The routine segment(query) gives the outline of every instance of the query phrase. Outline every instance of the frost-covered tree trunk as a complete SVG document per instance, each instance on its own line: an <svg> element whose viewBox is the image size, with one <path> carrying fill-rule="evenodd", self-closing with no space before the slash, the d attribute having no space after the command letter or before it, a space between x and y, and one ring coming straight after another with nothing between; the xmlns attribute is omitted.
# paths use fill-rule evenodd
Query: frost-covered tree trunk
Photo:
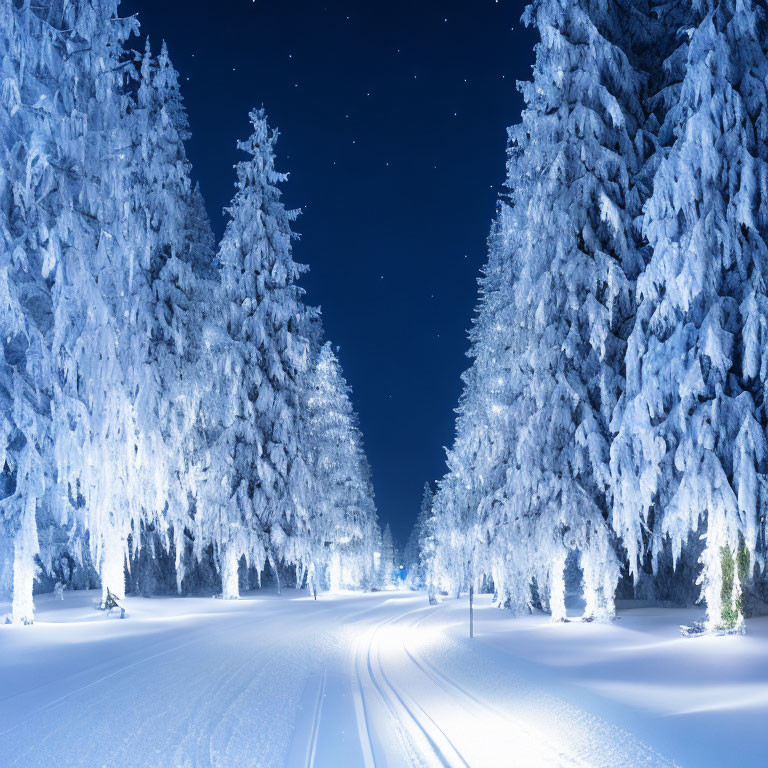
<svg viewBox="0 0 768 768"><path fill-rule="evenodd" d="M588 548L582 553L580 562L583 574L583 592L585 600L584 618L604 622L611 621L615 616L615 603L614 596L620 576L619 564L613 556L613 543L607 536L603 535L600 543Z"/></svg>
<svg viewBox="0 0 768 768"><path fill-rule="evenodd" d="M33 502L19 510L21 517L19 528L13 540L13 577L12 600L12 622L19 624L31 624L34 619L34 610L33 589L37 568L35 559L39 551L35 513L37 507Z"/></svg>
<svg viewBox="0 0 768 768"><path fill-rule="evenodd" d="M548 599L549 609L552 622L566 621L565 584L565 569L567 557L567 552L563 549L553 554L550 560Z"/></svg>
<svg viewBox="0 0 768 768"><path fill-rule="evenodd" d="M310 562L307 569L306 583L315 600L317 598L319 587L318 576L314 562Z"/></svg>
<svg viewBox="0 0 768 768"><path fill-rule="evenodd" d="M239 598L239 567L240 557L237 550L232 544L224 547L221 560L222 598L230 600Z"/></svg>
<svg viewBox="0 0 768 768"><path fill-rule="evenodd" d="M338 592L342 587L342 572L341 555L337 550L331 556L329 564L329 586L331 592Z"/></svg>
<svg viewBox="0 0 768 768"><path fill-rule="evenodd" d="M123 599L126 593L125 570L125 563L127 548L127 541L118 531L107 528L104 533L103 543L101 549L98 570L101 583L102 605L106 600L109 592L117 599Z"/></svg>

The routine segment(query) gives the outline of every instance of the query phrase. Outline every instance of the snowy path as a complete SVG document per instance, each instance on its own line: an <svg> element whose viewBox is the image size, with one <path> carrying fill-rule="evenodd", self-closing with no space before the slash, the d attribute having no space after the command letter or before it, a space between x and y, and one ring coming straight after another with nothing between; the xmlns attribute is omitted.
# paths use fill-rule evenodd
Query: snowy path
<svg viewBox="0 0 768 768"><path fill-rule="evenodd" d="M42 596L35 627L0 627L0 765L7 766L318 766L364 768L524 766L609 766L726 765L719 757L738 745L742 766L756 765L768 746L762 727L750 740L726 722L720 733L695 713L669 722L672 713L627 704L627 691L654 683L649 669L631 667L644 656L629 615L636 614L642 626L654 623L635 610L611 627L548 624L543 617L515 620L480 601L477 638L471 643L465 636L466 602L461 600L429 608L423 595L396 593L323 597L316 602L292 592L281 597L266 592L229 603L208 598L127 600L128 620L106 619L92 609L94 594L71 594L63 603ZM764 661L754 669L742 719L768 715L768 676ZM596 654L610 667L620 656L622 673L607 680L599 674L582 676ZM675 643L687 657L698 654L704 669L709 655L705 639ZM767 645L749 636L743 648L750 654ZM674 628L675 616L665 615L664 632ZM645 637L655 648L658 636Z"/></svg>

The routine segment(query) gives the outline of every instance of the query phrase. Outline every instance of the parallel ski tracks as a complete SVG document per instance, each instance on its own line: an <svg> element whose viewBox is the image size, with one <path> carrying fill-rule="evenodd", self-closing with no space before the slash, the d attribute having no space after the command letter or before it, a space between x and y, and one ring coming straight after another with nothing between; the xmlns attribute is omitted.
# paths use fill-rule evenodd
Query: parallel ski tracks
<svg viewBox="0 0 768 768"><path fill-rule="evenodd" d="M386 671L386 660L382 659L383 633L397 623L413 630L433 614L434 609L425 606L384 620L358 641L353 658L358 729L366 768L387 768L393 765L391 756L393 740L399 739L411 766L439 766L443 768L476 768L480 765L437 721L428 710L430 702L418 702L418 685L398 686ZM448 706L461 711L461 716L478 734L489 731L489 738L494 738L493 730L513 728L524 737L524 742L535 746L542 765L589 768L589 764L576 755L566 754L554 747L545 745L541 735L532 731L516 718L482 701L409 647L404 634L399 634L397 644L402 650L402 657L396 658L397 664L407 662L409 671L398 673L401 678L408 679L408 675L422 675L444 693ZM388 713L389 719L385 727L381 717L375 717L376 711ZM507 759L514 760L515 754L509 754Z"/></svg>
<svg viewBox="0 0 768 768"><path fill-rule="evenodd" d="M425 610L421 608L410 612L393 616L378 624L368 635L364 648L358 647L355 660L359 709L358 726L367 768L383 768L388 765L386 757L376 745L379 736L383 736L382 741L391 741L391 735L371 733L375 726L372 722L371 709L377 703L383 706L391 717L396 730L413 766L442 766L446 768L471 768L463 754L427 711L402 689L398 690L385 671L381 658L380 635L383 629L413 614Z"/></svg>
<svg viewBox="0 0 768 768"><path fill-rule="evenodd" d="M422 657L418 658L408 647L404 638L401 638L402 647L409 660L427 677L463 708L476 722L486 724L489 718L501 724L509 725L510 721L509 715L494 707L480 700L460 685L453 679L436 668L433 664ZM576 768L591 768L590 764L575 755L567 755L557 749L550 747L544 747L541 737L533 732L517 719L514 722L514 727L528 736L530 743L536 743L547 754L543 755L548 765L569 766ZM431 616L424 607L422 617L410 624L414 628ZM414 611L400 618L404 618L416 612Z"/></svg>
<svg viewBox="0 0 768 768"><path fill-rule="evenodd" d="M51 681L4 695L0 702L8 719L0 725L0 751L9 765L46 764L55 756L76 757L80 765L124 764L185 768L242 764L285 765L307 768L353 765L357 768L496 768L502 765L539 768L644 765L657 767L673 765L622 730L571 705L546 689L546 681L528 680L525 658L507 661L482 639L472 645L456 637L458 614L448 605L429 607L414 595L384 595L336 599L301 607L268 601L259 606L219 607L203 620L180 625L171 621L158 622L158 631L106 637L114 646L89 655L89 648L68 652L77 663L59 670ZM83 630L63 630L95 644ZM264 701L274 695L284 706L271 708ZM167 716L167 728L157 729L159 714Z"/></svg>

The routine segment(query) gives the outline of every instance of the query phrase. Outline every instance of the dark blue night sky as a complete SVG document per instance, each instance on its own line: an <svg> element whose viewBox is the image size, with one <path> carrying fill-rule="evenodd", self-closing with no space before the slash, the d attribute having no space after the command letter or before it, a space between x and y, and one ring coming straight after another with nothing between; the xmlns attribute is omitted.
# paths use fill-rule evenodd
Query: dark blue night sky
<svg viewBox="0 0 768 768"><path fill-rule="evenodd" d="M515 81L529 78L534 35L520 24L524 0L337 2L317 0L131 0L121 5L121 14L136 12L156 51L164 38L181 79L193 136L188 149L218 237L225 224L222 210L233 194L236 140L248 137L248 109L262 104L280 130L279 167L291 174L284 190L287 205L302 208L294 257L312 268L303 281L310 303L321 304L327 336L341 348L339 355L359 412L372 467L380 517L403 543L418 511L423 484L444 474L444 446L452 442L454 414L461 388L460 374L467 366L467 335L476 299L476 280L485 258L485 243L505 173L506 127L518 120L521 104Z"/></svg>

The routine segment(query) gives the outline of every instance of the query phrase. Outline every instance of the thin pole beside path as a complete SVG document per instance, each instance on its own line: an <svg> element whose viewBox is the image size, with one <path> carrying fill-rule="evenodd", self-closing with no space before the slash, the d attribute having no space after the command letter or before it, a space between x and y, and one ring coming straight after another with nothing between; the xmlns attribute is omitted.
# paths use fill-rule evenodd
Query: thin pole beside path
<svg viewBox="0 0 768 768"><path fill-rule="evenodd" d="M474 637L474 630L473 623L474 625L473 608L473 598L474 590L473 585L474 584L470 583L469 590L469 637L472 638Z"/></svg>

